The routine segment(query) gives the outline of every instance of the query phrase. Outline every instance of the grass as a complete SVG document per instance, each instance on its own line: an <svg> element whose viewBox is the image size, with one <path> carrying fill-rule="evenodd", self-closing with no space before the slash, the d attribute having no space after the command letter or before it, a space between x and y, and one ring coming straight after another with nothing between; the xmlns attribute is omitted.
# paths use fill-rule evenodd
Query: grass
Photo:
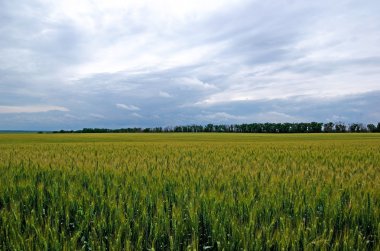
<svg viewBox="0 0 380 251"><path fill-rule="evenodd" d="M291 249L323 250L380 249L380 134L201 134L1 134L0 142L0 250L217 250L274 250Z"/></svg>

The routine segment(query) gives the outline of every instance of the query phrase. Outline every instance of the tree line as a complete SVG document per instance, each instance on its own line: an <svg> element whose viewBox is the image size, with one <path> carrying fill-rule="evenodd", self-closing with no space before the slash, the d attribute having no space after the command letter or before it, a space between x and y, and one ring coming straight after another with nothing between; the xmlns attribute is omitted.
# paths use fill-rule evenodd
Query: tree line
<svg viewBox="0 0 380 251"><path fill-rule="evenodd" d="M229 125L221 124L191 125L168 127L138 128L139 127L129 128L112 129L102 128L84 128L81 130L65 130L53 131L53 133L154 133L177 132L199 133L200 132L216 132L221 133L225 132L234 133L323 133L334 133L357 132L380 132L380 121L377 125L371 124L355 123L347 124L339 122L337 123L329 122L327 123L312 122L308 123L267 123L233 124Z"/></svg>

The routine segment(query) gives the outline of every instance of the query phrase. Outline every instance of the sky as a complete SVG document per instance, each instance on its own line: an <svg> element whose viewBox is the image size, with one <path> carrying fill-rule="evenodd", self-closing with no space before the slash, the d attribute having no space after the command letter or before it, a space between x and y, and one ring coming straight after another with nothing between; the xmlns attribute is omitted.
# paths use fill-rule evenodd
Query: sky
<svg viewBox="0 0 380 251"><path fill-rule="evenodd" d="M168 126L211 123L226 124L262 122L352 122L376 123L380 120L380 0L355 1L335 0L306 1L288 0L207 0L178 1L174 0L93 1L81 0L50 1L44 0L1 0L0 5L0 130L37 130L80 129L86 127L104 127L108 128Z"/></svg>

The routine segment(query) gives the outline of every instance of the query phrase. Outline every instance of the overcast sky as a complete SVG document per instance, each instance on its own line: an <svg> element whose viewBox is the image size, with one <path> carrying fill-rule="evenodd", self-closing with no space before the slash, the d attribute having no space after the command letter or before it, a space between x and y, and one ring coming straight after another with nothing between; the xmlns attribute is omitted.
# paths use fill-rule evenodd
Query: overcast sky
<svg viewBox="0 0 380 251"><path fill-rule="evenodd" d="M59 129L80 129L84 127L102 127L115 128L136 126L141 127L215 123L333 121L374 123L380 121L380 0L352 1L337 0L303 1L282 0L250 1L239 0L145 1L97 1L75 0L69 1L1 0L0 8L0 130L9 129L54 130Z"/></svg>

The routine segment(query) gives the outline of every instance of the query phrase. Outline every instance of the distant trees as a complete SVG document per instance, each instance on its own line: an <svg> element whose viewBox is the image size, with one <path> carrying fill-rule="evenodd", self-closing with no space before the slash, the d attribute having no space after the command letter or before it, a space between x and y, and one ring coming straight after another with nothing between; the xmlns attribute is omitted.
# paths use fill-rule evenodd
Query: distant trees
<svg viewBox="0 0 380 251"><path fill-rule="evenodd" d="M346 128L347 128L345 124L344 123L340 123L340 122L336 124L335 125L335 132L341 133L346 132Z"/></svg>
<svg viewBox="0 0 380 251"><path fill-rule="evenodd" d="M372 124L368 124L367 127L365 126L361 123L353 123L348 126L341 122L337 122L335 125L333 122L328 122L323 125L323 131L329 133L335 132L340 133L347 132L347 130L350 132L366 132L368 127L368 131L371 132L376 132L376 127Z"/></svg>
<svg viewBox="0 0 380 251"><path fill-rule="evenodd" d="M354 123L347 125L341 122L334 123L332 122L325 123L313 122L308 123L261 123L239 124L233 124L229 125L221 124L208 124L204 126L200 125L192 125L168 127L162 128L163 127L143 128L125 128L117 129L95 128L83 128L82 130L72 131L66 131L62 130L52 132L55 133L153 133L176 132L197 133L201 132L234 133L322 133L320 132L331 133L358 132L380 132L380 121L376 126L372 124L365 125L361 123Z"/></svg>
<svg viewBox="0 0 380 251"><path fill-rule="evenodd" d="M324 132L333 132L334 128L334 123L332 122L327 122L329 123L325 123L324 126Z"/></svg>
<svg viewBox="0 0 380 251"><path fill-rule="evenodd" d="M349 126L350 132L365 132L366 130L366 129L363 124L359 123L354 123Z"/></svg>
<svg viewBox="0 0 380 251"><path fill-rule="evenodd" d="M380 132L380 121L377 125L376 127L374 124L368 124L367 127L369 132Z"/></svg>
<svg viewBox="0 0 380 251"><path fill-rule="evenodd" d="M367 127L369 132L376 132L377 131L377 127L373 124L368 124Z"/></svg>

